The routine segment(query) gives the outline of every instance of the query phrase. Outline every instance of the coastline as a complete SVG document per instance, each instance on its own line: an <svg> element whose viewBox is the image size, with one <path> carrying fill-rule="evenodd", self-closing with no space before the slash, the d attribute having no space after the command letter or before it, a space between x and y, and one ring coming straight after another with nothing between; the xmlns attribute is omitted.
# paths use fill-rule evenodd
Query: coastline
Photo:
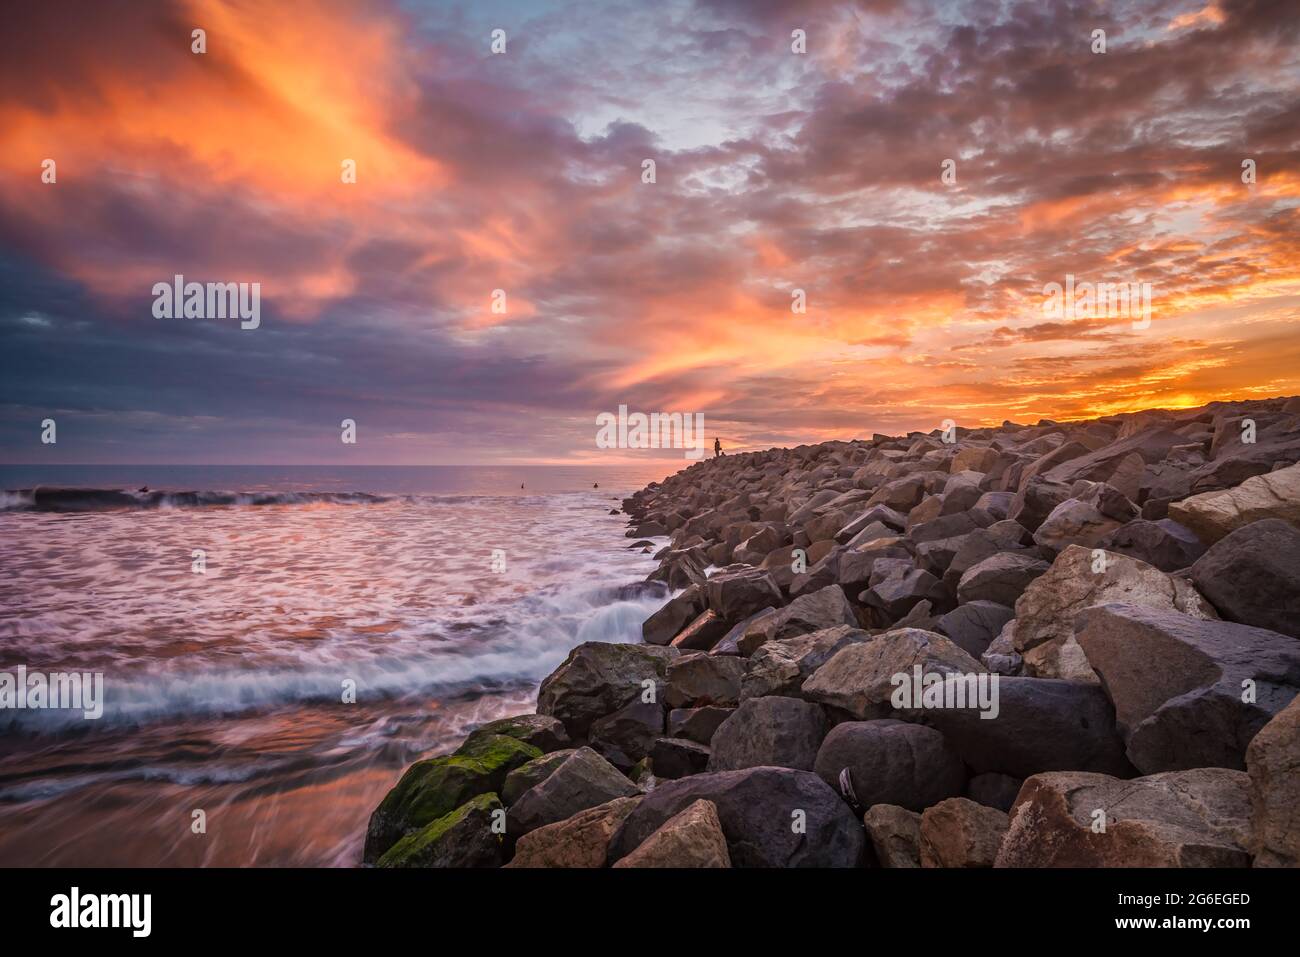
<svg viewBox="0 0 1300 957"><path fill-rule="evenodd" d="M1300 859L1300 836L1287 822L1297 796L1300 636L1293 607L1300 589L1300 400L1285 397L1124 414L1086 421L939 431L738 454L700 462L623 500L631 540L669 537L648 580L671 587L674 596L644 622L642 644L583 643L540 685L536 713L483 724L453 753L424 758L410 767L370 817L363 862L383 867L745 867L1294 866ZM904 676L917 693L899 699Z"/></svg>

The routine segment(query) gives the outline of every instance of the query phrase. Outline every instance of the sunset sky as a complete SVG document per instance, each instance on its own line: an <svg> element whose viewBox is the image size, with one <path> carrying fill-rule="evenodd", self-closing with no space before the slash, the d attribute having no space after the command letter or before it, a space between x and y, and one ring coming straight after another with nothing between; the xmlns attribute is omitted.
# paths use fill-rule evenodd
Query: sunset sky
<svg viewBox="0 0 1300 957"><path fill-rule="evenodd" d="M0 39L0 462L168 463L596 463L636 457L595 448L596 415L609 410L700 412L728 448L756 448L937 427L944 418L971 426L1300 393L1300 17L1295 0L1143 3L670 0L663 2L172 2L52 2L10 5ZM243 331L233 320L154 318L152 286L178 273L193 281L261 283L261 328ZM1081 280L1152 283L1152 320L1045 317L1043 287L1070 274ZM43 418L58 421L58 446L39 443ZM341 419L357 420L358 445L339 443ZM793 289L806 290L807 314L791 313ZM206 30L207 53L191 53L193 29ZM356 160L357 183L340 182L343 160ZM507 313L491 312L492 290L506 291ZM1242 160L1255 160L1257 183L1242 183ZM941 182L943 160L955 159L956 184ZM495 28L506 31L506 53L490 52ZM42 183L43 160L56 160L57 182ZM655 159L657 183L642 183L644 159ZM807 53L790 50L795 29L806 31ZM1095 29L1106 30L1107 53L1092 52Z"/></svg>

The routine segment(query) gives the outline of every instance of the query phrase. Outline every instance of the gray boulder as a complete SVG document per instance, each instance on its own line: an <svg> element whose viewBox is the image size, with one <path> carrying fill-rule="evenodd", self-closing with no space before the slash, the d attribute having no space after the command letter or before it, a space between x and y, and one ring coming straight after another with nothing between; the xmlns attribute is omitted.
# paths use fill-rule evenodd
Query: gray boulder
<svg viewBox="0 0 1300 957"><path fill-rule="evenodd" d="M844 722L831 729L818 751L814 767L818 776L850 803L862 809L879 804L891 804L918 812L946 798L963 794L967 774L960 757L939 732L923 726L890 719Z"/></svg>
<svg viewBox="0 0 1300 957"><path fill-rule="evenodd" d="M861 824L847 806L820 778L810 772L771 767L701 774L662 783L646 796L623 824L610 846L611 863L628 855L669 819L702 798L715 804L733 867L857 867L862 859L865 838Z"/></svg>
<svg viewBox="0 0 1300 957"><path fill-rule="evenodd" d="M957 594L960 603L983 600L1013 607L1019 597L1034 580L1048 571L1048 563L1031 555L1018 552L1002 552L985 559L966 571L958 583Z"/></svg>
<svg viewBox="0 0 1300 957"><path fill-rule="evenodd" d="M1105 536L1098 543L1098 547L1138 559L1164 572L1172 572L1191 566L1205 551L1206 547L1191 530L1168 518L1155 520L1139 519L1131 521Z"/></svg>
<svg viewBox="0 0 1300 957"><path fill-rule="evenodd" d="M896 686L895 675L912 675L915 667L920 667L923 674L977 674L985 671L982 665L942 635L914 628L902 628L885 633L868 641L849 644L837 652L804 682L802 693L804 698L844 711L860 720L889 717L895 713L892 700Z"/></svg>
<svg viewBox="0 0 1300 957"><path fill-rule="evenodd" d="M786 767L811 771L826 730L826 718L821 706L794 698L770 696L745 700L713 735L708 771L724 771L763 766Z"/></svg>
<svg viewBox="0 0 1300 957"><path fill-rule="evenodd" d="M1058 555L1050 570L1032 583L1016 603L1015 651L1023 656L1026 674L1037 677L1054 677L1096 682L1096 675L1075 640L1075 621L1083 609L1110 601L1120 601L1176 610L1204 619L1215 617L1214 611L1188 583L1131 557L1071 545Z"/></svg>
<svg viewBox="0 0 1300 957"><path fill-rule="evenodd" d="M572 738L585 739L593 720L615 711L641 696L644 682L655 682L657 700L662 700L667 664L680 653L676 649L645 645L587 642L573 649L564 663L542 682L538 694L538 713L551 716L561 721Z"/></svg>
<svg viewBox="0 0 1300 957"><path fill-rule="evenodd" d="M987 719L975 708L939 708L908 712L908 717L939 730L972 771L978 774L994 772L1024 778L1039 772L1058 770L1085 770L1130 777L1134 773L1125 755L1124 742L1116 728L1113 707L1098 685L1060 680L1017 677L998 677L996 687L996 716Z"/></svg>
<svg viewBox="0 0 1300 957"><path fill-rule="evenodd" d="M739 702L741 678L746 669L746 662L738 657L686 654L669 663L666 673L667 688L663 699L672 708L709 705L732 707Z"/></svg>
<svg viewBox="0 0 1300 957"><path fill-rule="evenodd" d="M1251 739L1300 692L1300 643L1275 632L1217 620L1205 621L1171 611L1115 602L1090 608L1081 613L1076 638L1115 707L1117 725L1126 742L1129 759L1143 773L1206 767L1245 768L1245 750Z"/></svg>
<svg viewBox="0 0 1300 957"><path fill-rule="evenodd" d="M769 573L762 569L748 566L731 566L717 572L709 578L704 590L708 608L712 610L723 620L730 623L738 622L766 607L780 605L783 599L780 590Z"/></svg>
<svg viewBox="0 0 1300 957"><path fill-rule="evenodd" d="M975 658L980 658L1007 623L1016 616L1013 608L986 600L975 600L962 605L939 618L936 630L950 638L956 645Z"/></svg>
<svg viewBox="0 0 1300 957"><path fill-rule="evenodd" d="M845 645L869 638L866 632L848 625L838 625L811 633L765 643L749 659L741 684L741 697L745 699L770 695L800 697L804 681Z"/></svg>
<svg viewBox="0 0 1300 957"><path fill-rule="evenodd" d="M600 805L620 797L628 797L639 794L639 789L612 765L591 748L579 748L539 783L521 795L509 808L506 820L507 834L517 837L539 827L569 818L581 811Z"/></svg>
<svg viewBox="0 0 1300 957"><path fill-rule="evenodd" d="M1300 638L1300 529L1279 519L1266 519L1237 528L1215 543L1191 568L1191 578L1197 588L1225 619Z"/></svg>

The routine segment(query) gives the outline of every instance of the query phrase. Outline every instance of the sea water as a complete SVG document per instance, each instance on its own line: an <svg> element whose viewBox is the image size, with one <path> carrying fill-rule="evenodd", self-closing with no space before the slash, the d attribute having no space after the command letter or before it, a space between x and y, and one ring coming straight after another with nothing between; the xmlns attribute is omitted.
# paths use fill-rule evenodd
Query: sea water
<svg viewBox="0 0 1300 957"><path fill-rule="evenodd" d="M641 624L666 598L636 586L656 565L625 536L627 516L610 513L626 494L680 466L667 462L642 468L558 467L333 468L329 467L2 466L0 478L0 670L103 673L103 716L56 709L0 709L0 866L29 865L356 865L370 812L412 760L454 749L475 725L533 709L538 684L581 641L639 641Z"/></svg>

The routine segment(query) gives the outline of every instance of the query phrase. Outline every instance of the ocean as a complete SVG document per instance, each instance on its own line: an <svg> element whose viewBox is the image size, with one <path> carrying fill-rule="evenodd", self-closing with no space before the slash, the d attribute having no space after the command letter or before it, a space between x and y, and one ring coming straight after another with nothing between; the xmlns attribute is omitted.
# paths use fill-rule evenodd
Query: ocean
<svg viewBox="0 0 1300 957"><path fill-rule="evenodd" d="M657 564L626 537L626 515L610 513L627 494L681 466L666 460L641 467L0 466L0 671L103 673L105 704L98 721L68 709L0 709L0 866L353 866L359 863L368 815L411 761L454 748L478 723L533 710L537 685L581 641L639 641L641 623L667 596L637 585Z"/></svg>

